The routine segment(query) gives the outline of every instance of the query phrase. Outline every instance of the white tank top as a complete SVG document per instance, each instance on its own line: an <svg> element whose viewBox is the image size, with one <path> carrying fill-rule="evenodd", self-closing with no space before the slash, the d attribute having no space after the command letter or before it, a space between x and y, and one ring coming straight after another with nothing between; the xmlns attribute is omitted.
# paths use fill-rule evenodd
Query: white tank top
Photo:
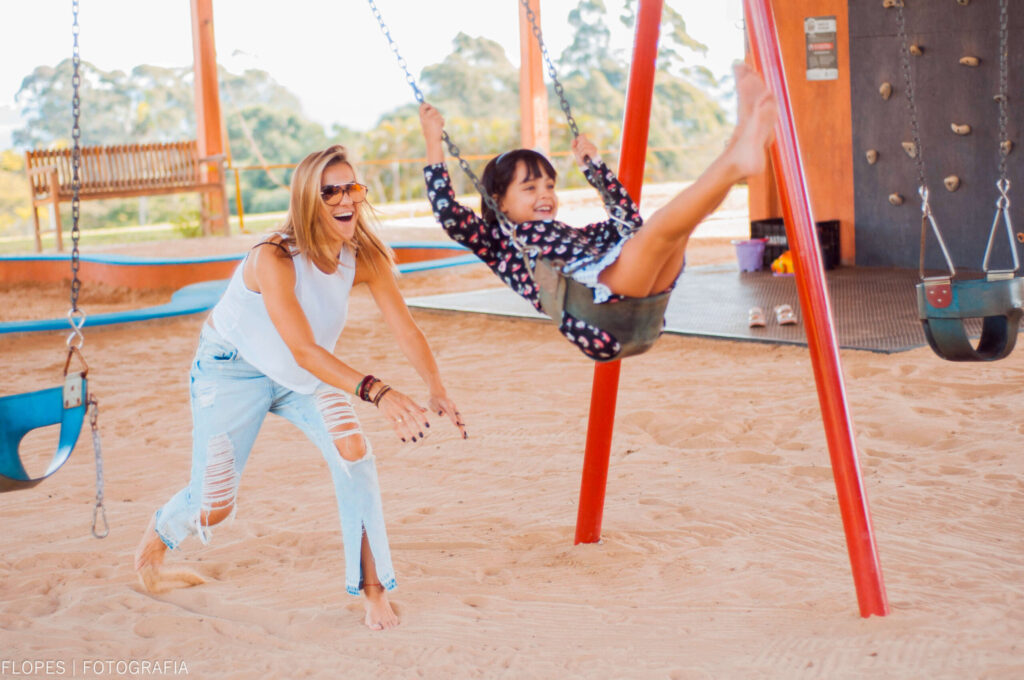
<svg viewBox="0 0 1024 680"><path fill-rule="evenodd" d="M305 394L313 393L321 381L310 372L299 366L270 319L261 294L248 289L242 276L247 257L237 267L224 294L212 311L212 321L218 333L235 346L244 359L274 381L291 390ZM316 344L333 353L346 321L349 296L354 280L356 259L353 250L344 246L339 259L339 268L332 274L324 274L305 255L295 254L292 260L296 274L295 295L313 331Z"/></svg>

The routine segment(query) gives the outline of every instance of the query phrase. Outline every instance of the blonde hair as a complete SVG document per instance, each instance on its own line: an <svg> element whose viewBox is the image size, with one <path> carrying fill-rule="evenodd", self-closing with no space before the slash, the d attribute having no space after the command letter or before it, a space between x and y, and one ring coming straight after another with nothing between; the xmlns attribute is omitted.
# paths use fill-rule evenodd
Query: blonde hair
<svg viewBox="0 0 1024 680"><path fill-rule="evenodd" d="M286 220L281 230L285 241L299 253L304 254L319 269L329 275L338 269L338 255L335 242L326 236L334 226L326 221L324 205L320 194L323 174L328 167L338 164L347 165L355 174L355 169L349 160L347 150L342 145L335 145L321 151L311 153L298 164L291 179L291 198ZM355 205L355 231L349 246L356 251L357 264L362 263L375 273L379 272L382 268L394 271L395 267L393 253L380 236L374 224L369 220L374 217L372 208L366 200Z"/></svg>

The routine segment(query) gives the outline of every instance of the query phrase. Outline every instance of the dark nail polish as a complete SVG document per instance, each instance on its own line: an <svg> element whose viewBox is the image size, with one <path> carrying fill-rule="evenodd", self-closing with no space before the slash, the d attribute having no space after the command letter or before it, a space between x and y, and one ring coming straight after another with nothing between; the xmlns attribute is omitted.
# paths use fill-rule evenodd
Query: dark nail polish
<svg viewBox="0 0 1024 680"><path fill-rule="evenodd" d="M417 441L416 437L413 437L411 438L412 442L416 442Z"/></svg>
<svg viewBox="0 0 1024 680"><path fill-rule="evenodd" d="M406 441L406 439L405 438L401 438L401 440L404 444Z"/></svg>
<svg viewBox="0 0 1024 680"><path fill-rule="evenodd" d="M430 427L430 423L428 421L426 424L425 422L425 427L428 428Z"/></svg>
<svg viewBox="0 0 1024 680"><path fill-rule="evenodd" d="M468 433L464 433L463 436L464 439L468 439Z"/></svg>

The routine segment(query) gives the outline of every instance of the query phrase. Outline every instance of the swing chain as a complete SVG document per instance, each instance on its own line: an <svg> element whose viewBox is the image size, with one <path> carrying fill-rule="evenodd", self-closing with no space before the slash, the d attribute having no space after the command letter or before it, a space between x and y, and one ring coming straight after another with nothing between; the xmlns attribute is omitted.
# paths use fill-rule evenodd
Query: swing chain
<svg viewBox="0 0 1024 680"><path fill-rule="evenodd" d="M524 245L518 235L517 228L500 209L491 195L487 192L482 183L469 164L462 156L459 148L450 137L446 131L442 130L442 141L446 144L449 153L458 163L461 169L470 180L488 207L494 212L501 230L511 244L524 258L528 264L542 251L538 246ZM388 42L390 50L395 56L418 103L423 104L425 99L404 58L401 54L379 9L373 0L367 0L372 12ZM528 269L532 272L532 265Z"/></svg>
<svg viewBox="0 0 1024 680"><path fill-rule="evenodd" d="M1009 147L1002 144L1008 140L1008 104L1009 92L1008 87L1009 57L1008 0L1000 0L1000 42L999 46L1000 58L999 92L996 98L999 104L999 178L995 184L1000 195L996 202L996 211L985 252L983 263L983 270L989 278L1001 278L1014 273L1020 268L1020 264L1010 214L1010 200L1009 196L1010 184L1007 166ZM1001 270L990 272L989 264L1000 219L1004 221L1008 236L1013 263L1013 271Z"/></svg>
<svg viewBox="0 0 1024 680"><path fill-rule="evenodd" d="M424 98L416 82L415 78L410 71L407 63L400 53L397 44L393 39L380 11L373 0L368 0L369 5L380 27L388 42L390 49L397 59L399 66L403 69L407 82L410 86L418 103L424 103Z"/></svg>
<svg viewBox="0 0 1024 680"><path fill-rule="evenodd" d="M535 13L530 4L529 0L520 0L539 46L549 74L552 80L555 91L559 98L560 106L565 115L570 129L574 138L579 137L579 130L576 122L571 112L570 105L565 95L563 87L559 80L542 35L541 29Z"/></svg>
<svg viewBox="0 0 1024 680"><path fill-rule="evenodd" d="M78 274L80 266L79 242L80 236L80 202L81 180L80 174L81 156L81 129L80 125L81 109L80 89L81 83L79 37L79 0L72 0L73 15L72 98L71 102L72 114L72 199L71 204L72 222L71 237L72 235L70 306L68 317L72 331L69 335L66 342L70 352L74 348L81 348L84 343L84 335L80 332L85 320L85 313L77 307L81 284Z"/></svg>
<svg viewBox="0 0 1024 680"><path fill-rule="evenodd" d="M580 136L578 126L571 112L571 108L543 38L541 29L537 17L530 4L529 0L520 0L540 49L560 104L574 139ZM626 219L626 212L624 208L616 203L610 193L597 163L588 157L587 162L596 181L595 187L600 194L609 217L614 221L621 237L626 238L632 235L639 227Z"/></svg>
<svg viewBox="0 0 1024 680"><path fill-rule="evenodd" d="M904 11L904 2L900 1L896 3L898 22L898 35L900 40L902 73L904 78L905 92L911 124L912 139L915 149L914 158L917 170L919 187L924 187L926 183L923 153L916 100L912 77L911 59L908 36Z"/></svg>
<svg viewBox="0 0 1024 680"><path fill-rule="evenodd" d="M1000 178L1000 182L1007 182L1008 172L1007 168L1009 149L1001 145L1009 140L1008 130L1009 64L1008 65L1009 53L1008 0L1000 0L1000 71L999 94L997 98L999 106Z"/></svg>
<svg viewBox="0 0 1024 680"><path fill-rule="evenodd" d="M91 394L88 401L88 411L94 452L96 473L96 497L93 511L92 534L97 538L105 538L109 533L109 529L104 502L103 468L100 435L98 425L98 402ZM103 526L102 530L98 529L100 519Z"/></svg>
<svg viewBox="0 0 1024 680"><path fill-rule="evenodd" d="M81 331L85 321L85 313L77 307L81 283L78 275L80 264L79 241L80 237L81 143L81 104L80 91L81 85L79 37L79 0L72 0L73 15L72 138L73 142L72 155L72 246L71 261L72 281L68 316L72 331L67 340L69 352L65 368L67 374L72 355L77 354L85 367L82 378L87 374L88 368L80 351L85 339ZM101 445L98 427L98 402L90 392L87 403L96 467L96 494L91 531L95 538L104 538L110 533L103 501L103 474ZM98 530L100 519L104 528Z"/></svg>

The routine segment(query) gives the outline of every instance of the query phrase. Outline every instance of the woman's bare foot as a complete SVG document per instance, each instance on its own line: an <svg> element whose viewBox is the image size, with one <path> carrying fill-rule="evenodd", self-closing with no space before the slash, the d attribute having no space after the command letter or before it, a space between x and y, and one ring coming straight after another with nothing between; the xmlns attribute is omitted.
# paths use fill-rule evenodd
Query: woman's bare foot
<svg viewBox="0 0 1024 680"><path fill-rule="evenodd" d="M372 630L382 630L394 628L399 625L399 619L390 604L383 586L378 583L365 583L364 588L366 616L364 620L365 625Z"/></svg>
<svg viewBox="0 0 1024 680"><path fill-rule="evenodd" d="M148 592L159 593L174 588L188 587L205 583L205 579L192 571L179 569L169 572L163 569L163 563L167 547L157 533L155 529L155 514L151 520L136 549L134 557L134 565L142 585Z"/></svg>

